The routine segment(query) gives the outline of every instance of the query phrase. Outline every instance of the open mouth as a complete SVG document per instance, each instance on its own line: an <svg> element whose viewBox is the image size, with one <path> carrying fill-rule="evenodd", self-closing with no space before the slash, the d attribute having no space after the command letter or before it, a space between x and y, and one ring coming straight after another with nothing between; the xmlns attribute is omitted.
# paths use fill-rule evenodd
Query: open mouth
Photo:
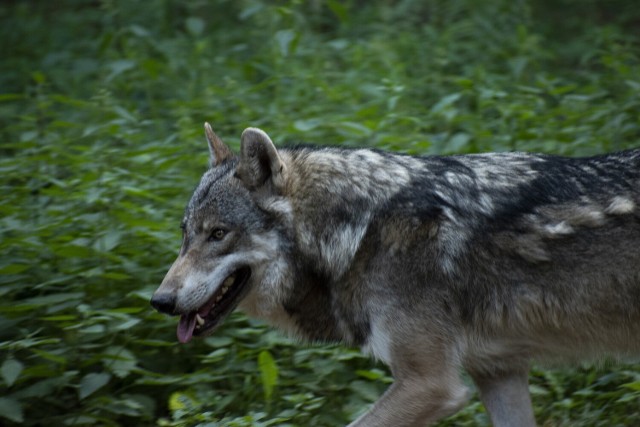
<svg viewBox="0 0 640 427"><path fill-rule="evenodd" d="M250 267L244 267L237 270L226 279L207 302L196 311L187 314L181 315L177 330L177 334L178 340L182 343L186 343L190 341L193 336L199 336L213 331L227 315L231 313L241 300L245 293L246 285L251 274Z"/></svg>

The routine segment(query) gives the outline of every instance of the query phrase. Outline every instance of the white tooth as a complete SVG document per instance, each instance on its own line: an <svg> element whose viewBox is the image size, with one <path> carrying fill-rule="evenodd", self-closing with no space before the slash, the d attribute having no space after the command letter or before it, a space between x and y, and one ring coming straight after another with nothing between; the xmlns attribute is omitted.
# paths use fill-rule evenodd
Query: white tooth
<svg viewBox="0 0 640 427"><path fill-rule="evenodd" d="M235 275L233 275L229 277L224 281L223 286L224 286L228 287L232 285L235 279Z"/></svg>
<svg viewBox="0 0 640 427"><path fill-rule="evenodd" d="M196 314L196 320L199 326L200 326L204 325L205 321L199 314Z"/></svg>
<svg viewBox="0 0 640 427"><path fill-rule="evenodd" d="M218 295L220 296L217 296L216 301L217 302L221 300L222 299L222 295Z"/></svg>

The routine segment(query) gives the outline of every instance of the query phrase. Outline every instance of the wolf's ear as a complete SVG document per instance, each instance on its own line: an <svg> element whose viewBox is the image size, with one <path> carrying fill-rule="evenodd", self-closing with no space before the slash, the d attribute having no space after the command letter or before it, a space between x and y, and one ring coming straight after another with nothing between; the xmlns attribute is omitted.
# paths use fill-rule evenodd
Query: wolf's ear
<svg viewBox="0 0 640 427"><path fill-rule="evenodd" d="M233 155L231 151L223 142L213 131L209 123L205 123L204 127L205 129L205 133L208 143L210 154L210 167L214 167L219 165L225 160L232 157Z"/></svg>
<svg viewBox="0 0 640 427"><path fill-rule="evenodd" d="M241 139L241 145L240 162L236 173L240 180L251 190L259 188L270 181L276 191L281 192L284 186L285 165L278 153L275 146L267 134L262 130L255 128L246 128L242 134Z"/></svg>

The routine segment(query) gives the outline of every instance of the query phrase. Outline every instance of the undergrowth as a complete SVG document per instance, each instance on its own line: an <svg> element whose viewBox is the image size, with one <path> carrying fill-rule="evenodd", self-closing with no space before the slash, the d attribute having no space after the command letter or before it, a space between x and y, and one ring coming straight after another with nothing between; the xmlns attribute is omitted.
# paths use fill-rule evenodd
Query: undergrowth
<svg viewBox="0 0 640 427"><path fill-rule="evenodd" d="M0 3L2 67L0 75L0 185L2 189L0 228L0 416L6 425L342 426L364 411L392 381L388 370L349 348L301 345L237 313L212 337L186 345L176 345L175 321L153 312L147 302L178 251L181 212L208 159L201 126L206 120L236 151L239 133L247 126L264 127L277 143L301 142L347 146L367 146L416 154L438 154L517 150L586 156L640 145L640 5L632 1L561 0L341 1L334 0L92 1L7 1ZM640 426L640 372L637 366L584 367L562 370L533 370L531 387L537 418L543 426ZM476 397L462 412L441 422L441 426L488 426L488 418Z"/></svg>

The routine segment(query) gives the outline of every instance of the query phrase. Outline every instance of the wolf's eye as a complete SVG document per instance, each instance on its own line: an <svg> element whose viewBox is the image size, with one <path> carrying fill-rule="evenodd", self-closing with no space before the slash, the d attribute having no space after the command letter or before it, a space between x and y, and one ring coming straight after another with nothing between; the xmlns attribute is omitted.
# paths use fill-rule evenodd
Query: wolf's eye
<svg viewBox="0 0 640 427"><path fill-rule="evenodd" d="M208 240L211 241L218 241L222 240L225 236L226 234L225 230L218 228L219 229L214 229L210 235Z"/></svg>

